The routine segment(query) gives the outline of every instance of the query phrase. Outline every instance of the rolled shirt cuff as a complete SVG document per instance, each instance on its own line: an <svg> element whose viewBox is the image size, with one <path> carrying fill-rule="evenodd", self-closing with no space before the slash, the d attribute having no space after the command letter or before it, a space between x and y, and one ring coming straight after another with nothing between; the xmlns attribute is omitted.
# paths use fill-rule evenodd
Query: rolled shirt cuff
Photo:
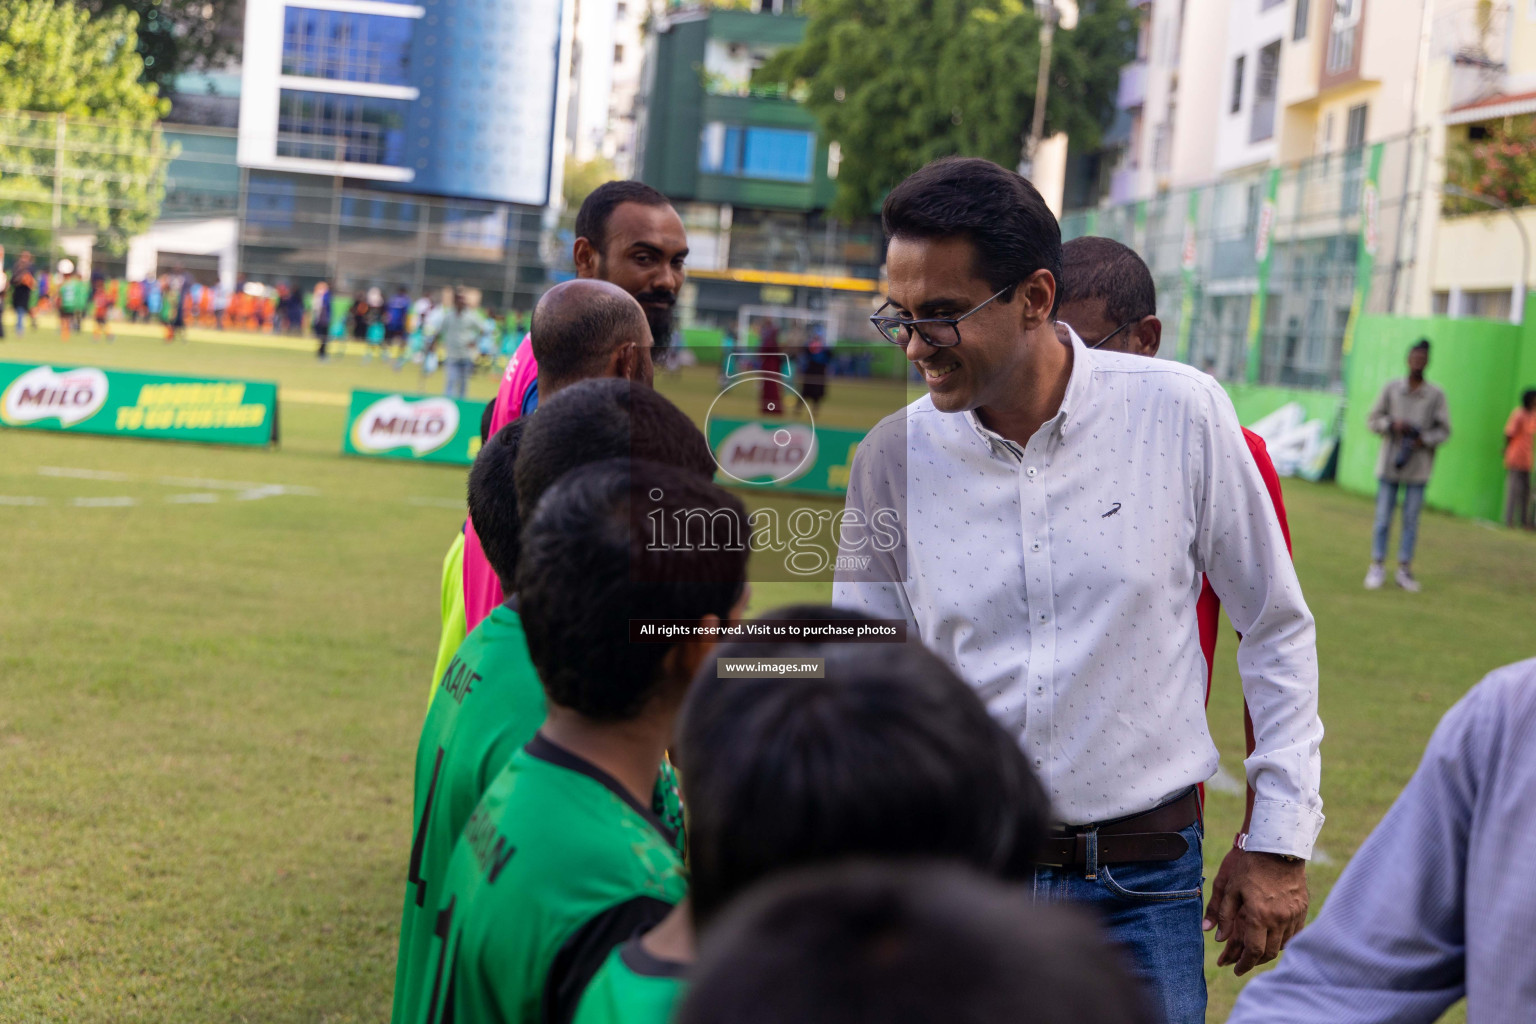
<svg viewBox="0 0 1536 1024"><path fill-rule="evenodd" d="M1316 840L1325 819L1323 814L1305 805L1294 802L1260 798L1255 800L1252 817L1244 846L1248 852L1265 852L1299 857L1307 860L1311 859Z"/></svg>

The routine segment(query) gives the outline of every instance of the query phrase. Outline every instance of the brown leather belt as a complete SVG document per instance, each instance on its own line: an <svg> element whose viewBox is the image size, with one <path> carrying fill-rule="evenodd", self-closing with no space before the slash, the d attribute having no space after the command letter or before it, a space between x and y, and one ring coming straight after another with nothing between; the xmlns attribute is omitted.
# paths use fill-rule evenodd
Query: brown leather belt
<svg viewBox="0 0 1536 1024"><path fill-rule="evenodd" d="M1036 862L1043 866L1070 867L1088 865L1090 833L1096 835L1097 846L1096 864L1114 864L1144 861L1171 861L1182 857L1188 850L1188 842L1178 833L1198 820L1200 811L1198 797L1192 788L1186 794L1145 813L1092 826L1072 826L1053 833L1045 842Z"/></svg>

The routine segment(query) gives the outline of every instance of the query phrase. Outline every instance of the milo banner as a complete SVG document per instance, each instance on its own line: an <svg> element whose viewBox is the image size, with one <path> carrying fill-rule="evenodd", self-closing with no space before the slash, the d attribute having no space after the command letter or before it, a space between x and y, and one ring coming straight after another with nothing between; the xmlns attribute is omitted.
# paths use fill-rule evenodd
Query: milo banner
<svg viewBox="0 0 1536 1024"><path fill-rule="evenodd" d="M270 382L218 380L118 371L85 366L70 368L0 362L0 423L7 427L221 444L266 445L277 440L277 384Z"/></svg>
<svg viewBox="0 0 1536 1024"><path fill-rule="evenodd" d="M1257 226L1255 252L1257 285L1250 307L1250 313L1246 338L1247 361L1245 378L1249 384L1258 382L1261 369L1262 347L1262 335L1269 294L1273 247L1272 242L1281 169L1275 166L1268 173L1264 199L1260 211Z"/></svg>
<svg viewBox="0 0 1536 1024"><path fill-rule="evenodd" d="M1362 189L1360 217L1360 229L1354 294L1344 333L1341 356L1341 374L1347 387L1349 365L1356 329L1369 296L1374 268L1374 261L1379 239L1379 180L1383 151L1383 143L1376 143L1371 148Z"/></svg>
<svg viewBox="0 0 1536 1024"><path fill-rule="evenodd" d="M808 422L722 419L710 418L707 423L707 436L718 466L717 482L725 486L756 486L782 491L841 496L846 493L854 451L865 435L862 431L810 426Z"/></svg>
<svg viewBox="0 0 1536 1024"><path fill-rule="evenodd" d="M480 422L486 402L354 390L351 394L347 426L342 449L345 454L461 465L471 465L481 445Z"/></svg>

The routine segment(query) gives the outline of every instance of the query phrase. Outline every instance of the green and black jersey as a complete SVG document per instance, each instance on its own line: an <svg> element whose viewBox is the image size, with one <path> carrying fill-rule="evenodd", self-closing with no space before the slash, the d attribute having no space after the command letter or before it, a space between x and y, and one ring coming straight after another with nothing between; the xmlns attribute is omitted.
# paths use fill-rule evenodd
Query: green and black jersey
<svg viewBox="0 0 1536 1024"><path fill-rule="evenodd" d="M530 659L519 614L504 604L493 610L462 642L444 674L431 703L417 751L414 798L414 828L403 907L392 1019L398 1024L409 1020L420 1000L422 984L430 979L432 930L443 878L459 835L493 779L542 724L546 713L544 692Z"/></svg>
<svg viewBox="0 0 1536 1024"><path fill-rule="evenodd" d="M668 1024L686 991L684 976L686 965L658 958L647 952L637 936L614 950L593 977L581 997L573 1024Z"/></svg>
<svg viewBox="0 0 1536 1024"><path fill-rule="evenodd" d="M491 785L467 825L450 862L434 927L433 974L415 1019L422 1024L456 1022L535 1024L570 1021L585 986L615 947L661 920L686 893L686 872L678 848L679 839L658 814L665 791L660 778L652 808L644 806L603 770L538 734L518 753Z"/></svg>

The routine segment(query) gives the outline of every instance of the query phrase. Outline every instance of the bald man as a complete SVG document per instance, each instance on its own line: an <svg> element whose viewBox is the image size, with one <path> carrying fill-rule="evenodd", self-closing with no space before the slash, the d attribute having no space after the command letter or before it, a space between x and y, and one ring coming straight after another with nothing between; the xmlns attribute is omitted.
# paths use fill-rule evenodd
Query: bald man
<svg viewBox="0 0 1536 1024"><path fill-rule="evenodd" d="M547 291L535 307L530 328L531 348L540 370L536 384L544 399L580 380L611 377L651 386L653 379L653 333L646 311L630 293L616 285L599 279L579 279L559 284ZM451 546L443 562L441 638L429 693L429 704L459 645L484 616L471 620L466 600L466 570L470 563L472 527L467 525ZM494 572L490 581L476 580L480 591L494 591L485 607L492 609L505 598ZM473 555L484 561L478 538L474 537Z"/></svg>
<svg viewBox="0 0 1536 1024"><path fill-rule="evenodd" d="M578 279L557 285L544 294L534 310L530 332L532 351L540 369L537 384L542 399L579 380L609 377L625 379L651 386L654 372L652 358L654 339L644 311L638 301L621 287L601 279Z"/></svg>

